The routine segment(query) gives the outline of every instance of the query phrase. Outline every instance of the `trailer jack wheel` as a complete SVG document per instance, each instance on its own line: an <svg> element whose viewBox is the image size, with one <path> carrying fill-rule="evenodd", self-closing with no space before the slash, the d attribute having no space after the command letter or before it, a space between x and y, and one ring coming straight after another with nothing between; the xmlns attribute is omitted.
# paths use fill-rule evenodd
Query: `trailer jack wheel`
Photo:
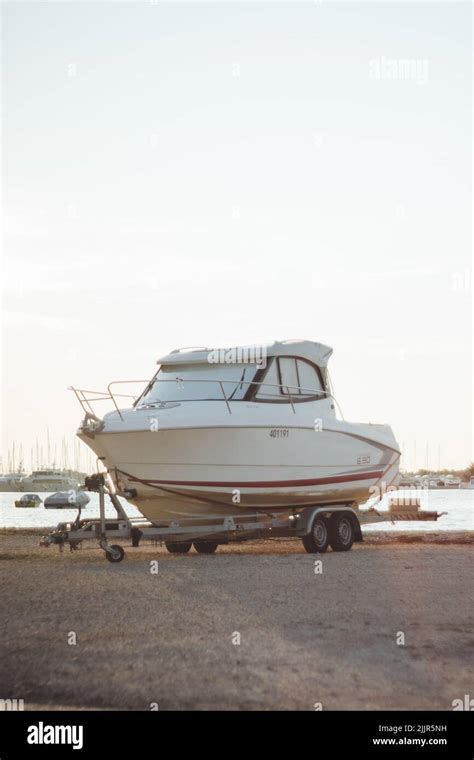
<svg viewBox="0 0 474 760"><path fill-rule="evenodd" d="M119 545L110 545L105 551L106 557L109 562L114 563L118 563L122 561L125 553L123 548Z"/></svg>
<svg viewBox="0 0 474 760"><path fill-rule="evenodd" d="M313 522L310 533L302 537L302 539L305 550L309 553L323 553L327 550L329 542L328 524L325 519L317 517Z"/></svg>
<svg viewBox="0 0 474 760"><path fill-rule="evenodd" d="M333 551L349 551L351 548L355 538L355 530L353 522L347 515L339 515L336 513L331 518L329 528L329 541Z"/></svg>

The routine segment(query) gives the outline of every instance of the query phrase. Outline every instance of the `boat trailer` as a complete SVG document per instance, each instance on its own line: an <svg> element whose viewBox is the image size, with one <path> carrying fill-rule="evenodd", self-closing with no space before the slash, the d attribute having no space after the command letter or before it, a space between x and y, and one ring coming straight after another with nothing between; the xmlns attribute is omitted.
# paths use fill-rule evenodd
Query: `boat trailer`
<svg viewBox="0 0 474 760"><path fill-rule="evenodd" d="M212 554L219 545L256 539L285 538L301 538L305 549L309 553L323 553L330 546L335 551L349 551L354 542L363 542L361 525L377 523L413 520L435 521L445 513L422 511L418 500L405 503L398 500L390 505L389 511L379 512L374 507L362 510L355 504L339 504L298 508L289 516L282 517L274 513L262 511L229 516L206 515L151 523L144 518L130 518L120 502L119 496L127 497L127 493L116 493L102 474L96 474L86 479L86 489L99 493L99 519L81 519L81 506L74 522L60 523L48 535L41 537L40 546L47 547L56 544L61 552L67 544L71 551L79 549L85 540L96 540L109 562L116 563L123 561L125 553L122 546L109 541L130 540L133 547L138 547L142 538L157 543L164 543L169 552L178 554L187 553L193 545L198 553ZM105 500L107 495L117 515L116 519L105 516Z"/></svg>

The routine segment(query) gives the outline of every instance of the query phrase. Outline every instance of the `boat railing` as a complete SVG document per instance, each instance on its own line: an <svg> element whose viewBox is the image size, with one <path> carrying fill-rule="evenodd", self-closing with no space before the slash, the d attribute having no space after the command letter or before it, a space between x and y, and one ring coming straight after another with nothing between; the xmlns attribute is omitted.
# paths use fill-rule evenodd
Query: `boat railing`
<svg viewBox="0 0 474 760"><path fill-rule="evenodd" d="M318 397L329 398L333 400L337 406L342 418L342 414L337 400L333 394L320 388L317 389L254 381L215 379L188 379L177 377L173 379L145 380L120 380L109 383L106 391L95 391L77 388L70 386L69 390L73 391L88 419L101 420L94 412L93 403L103 401L112 402L118 414L123 422L123 416L116 399L124 398L133 399L132 407L141 398L147 389L151 389L156 382L163 383L173 383L181 386L187 383L215 383L219 386L222 398L226 405L228 413L232 415L231 402L240 402L244 399L235 399L225 394L224 385L232 385L234 389L240 386L257 386L261 388L279 389L283 395L287 397L293 411L296 415L295 403L302 401L300 391L304 392L305 396L314 397L313 400L319 400ZM133 385L139 384L145 387L138 395L113 392L112 387L118 385ZM164 409L168 403L178 403L179 399L162 400L150 401L148 408L157 408L162 404ZM190 401L221 400L219 399L186 399Z"/></svg>

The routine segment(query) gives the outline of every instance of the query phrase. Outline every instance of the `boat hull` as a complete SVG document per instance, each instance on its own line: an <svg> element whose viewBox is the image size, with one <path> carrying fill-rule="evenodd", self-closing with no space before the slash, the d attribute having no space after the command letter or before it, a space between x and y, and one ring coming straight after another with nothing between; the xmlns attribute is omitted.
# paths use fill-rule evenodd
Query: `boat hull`
<svg viewBox="0 0 474 760"><path fill-rule="evenodd" d="M313 505L341 503L363 503L380 488L386 488L394 484L398 476L399 451L390 429L385 426L354 425L333 420L331 429L318 430L299 426L283 428L237 425L149 430L99 432L94 435L78 434L101 459L108 470L118 490L132 492L130 500L152 522L174 518L201 515L234 515L244 510L263 510L289 513L296 508Z"/></svg>

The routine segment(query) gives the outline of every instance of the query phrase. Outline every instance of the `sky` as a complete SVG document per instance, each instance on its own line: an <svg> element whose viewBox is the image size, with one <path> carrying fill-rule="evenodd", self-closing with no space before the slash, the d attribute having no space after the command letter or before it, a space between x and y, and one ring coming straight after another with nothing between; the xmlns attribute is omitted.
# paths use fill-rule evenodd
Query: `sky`
<svg viewBox="0 0 474 760"><path fill-rule="evenodd" d="M318 340L335 348L330 369L336 396L347 420L390 423L403 449L402 467L465 467L474 457L472 451L471 64L472 46L471 5L463 2L165 2L140 2L3 2L2 8L2 160L3 256L2 349L2 443L4 466L13 443L22 444L27 465L36 440L72 441L82 412L67 386L104 390L110 380L150 378L158 357L179 346L227 346L293 338Z"/></svg>

